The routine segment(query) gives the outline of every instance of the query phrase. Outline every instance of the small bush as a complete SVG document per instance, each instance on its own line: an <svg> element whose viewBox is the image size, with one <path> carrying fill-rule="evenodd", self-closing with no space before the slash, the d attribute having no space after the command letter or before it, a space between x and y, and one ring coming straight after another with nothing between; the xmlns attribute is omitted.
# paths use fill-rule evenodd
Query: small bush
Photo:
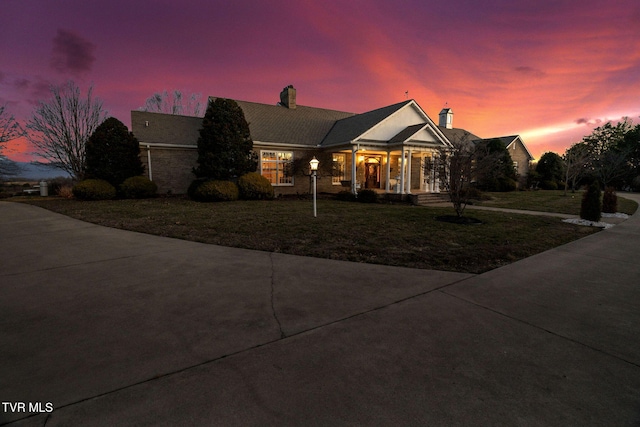
<svg viewBox="0 0 640 427"><path fill-rule="evenodd" d="M580 217L585 220L597 222L601 220L601 209L602 207L600 199L600 189L598 183L594 182L588 186L587 190L584 194L581 204Z"/></svg>
<svg viewBox="0 0 640 427"><path fill-rule="evenodd" d="M602 212L607 213L616 213L618 208L617 203L617 196L614 187L606 187L603 195L602 208Z"/></svg>
<svg viewBox="0 0 640 427"><path fill-rule="evenodd" d="M49 194L55 194L59 195L61 187L68 187L70 190L73 186L73 178L57 177L48 181L48 188Z"/></svg>
<svg viewBox="0 0 640 427"><path fill-rule="evenodd" d="M197 186L197 187L193 192L195 200L202 202L233 201L239 199L239 191L237 185L229 181L211 180L213 181L206 181Z"/></svg>
<svg viewBox="0 0 640 427"><path fill-rule="evenodd" d="M56 194L60 197L70 199L73 197L73 187L69 185L64 185L59 187Z"/></svg>
<svg viewBox="0 0 640 427"><path fill-rule="evenodd" d="M197 179L193 181L192 181L187 190L187 194L190 199L195 200L196 200L197 194L197 190L199 186L206 182L206 179Z"/></svg>
<svg viewBox="0 0 640 427"><path fill-rule="evenodd" d="M476 187L469 187L464 190L463 191L463 196L469 198L467 199L476 200L483 200L483 194L481 190Z"/></svg>
<svg viewBox="0 0 640 427"><path fill-rule="evenodd" d="M117 189L108 182L104 180L94 179L87 179L75 185L72 190L73 194L77 199L84 200L107 200L115 198Z"/></svg>
<svg viewBox="0 0 640 427"><path fill-rule="evenodd" d="M544 190L556 190L558 189L558 185L555 181L549 180L545 180L540 183L540 188Z"/></svg>
<svg viewBox="0 0 640 427"><path fill-rule="evenodd" d="M134 199L138 199L155 197L157 193L157 185L146 177L144 176L135 176L126 179L120 186L120 193L123 198Z"/></svg>
<svg viewBox="0 0 640 427"><path fill-rule="evenodd" d="M514 180L510 178L506 177L503 177L498 180L498 191L503 192L508 192L515 191L517 188L517 182Z"/></svg>
<svg viewBox="0 0 640 427"><path fill-rule="evenodd" d="M378 200L378 194L373 190L368 189L358 190L357 202L358 201L362 203L376 203Z"/></svg>
<svg viewBox="0 0 640 427"><path fill-rule="evenodd" d="M238 180L238 186L240 197L246 200L251 200L274 199L274 192L273 187L268 179L256 172L251 172L241 176Z"/></svg>
<svg viewBox="0 0 640 427"><path fill-rule="evenodd" d="M355 201L356 199L354 195L351 191L344 190L336 194L336 200L341 201Z"/></svg>

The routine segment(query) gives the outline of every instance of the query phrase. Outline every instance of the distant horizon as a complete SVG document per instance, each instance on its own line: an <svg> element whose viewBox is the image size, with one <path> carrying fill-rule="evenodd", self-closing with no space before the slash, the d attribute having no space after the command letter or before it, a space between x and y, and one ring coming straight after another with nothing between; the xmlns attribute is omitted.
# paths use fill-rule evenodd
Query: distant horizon
<svg viewBox="0 0 640 427"><path fill-rule="evenodd" d="M62 169L48 166L39 165L29 162L14 162L17 164L21 171L15 175L1 177L3 181L24 180L28 180L30 181L43 179L48 180L58 178L70 178L70 175Z"/></svg>
<svg viewBox="0 0 640 427"><path fill-rule="evenodd" d="M536 159L549 150L560 154L601 125L628 117L637 123L640 116L640 4L634 0L616 0L604 6L594 0L580 2L492 0L480 4L426 0L387 1L381 0L328 0L322 3L189 0L180 3L112 0L106 12L102 4L77 0L60 3L43 0L4 3L0 23L0 102L24 124L39 101L50 98L49 86L74 80L85 94L91 84L109 114L131 128L130 111L139 109L156 92L180 90L186 95L215 96L268 104L278 102L280 89L292 83L297 89L299 105L361 113L413 98L437 124L438 113L445 105L454 111L454 125L484 138L519 134ZM24 138L11 143L4 155L14 160L29 161L33 150Z"/></svg>

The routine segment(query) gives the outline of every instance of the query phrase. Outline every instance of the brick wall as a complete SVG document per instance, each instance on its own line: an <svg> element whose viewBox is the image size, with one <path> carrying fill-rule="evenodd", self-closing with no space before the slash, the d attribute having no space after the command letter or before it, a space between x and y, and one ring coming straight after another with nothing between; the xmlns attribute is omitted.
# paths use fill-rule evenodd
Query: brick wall
<svg viewBox="0 0 640 427"><path fill-rule="evenodd" d="M519 176L519 184L523 186L526 182L526 179L529 172L529 157L525 148L519 140L512 144L509 148L509 153L513 161L518 163L517 172Z"/></svg>
<svg viewBox="0 0 640 427"><path fill-rule="evenodd" d="M191 169L197 166L197 149L191 149L157 148L151 147L151 169L149 169L148 160L148 150L145 146L141 146L141 159L145 167L147 174L151 171L153 180L158 186L158 194L185 194L191 182L196 178Z"/></svg>

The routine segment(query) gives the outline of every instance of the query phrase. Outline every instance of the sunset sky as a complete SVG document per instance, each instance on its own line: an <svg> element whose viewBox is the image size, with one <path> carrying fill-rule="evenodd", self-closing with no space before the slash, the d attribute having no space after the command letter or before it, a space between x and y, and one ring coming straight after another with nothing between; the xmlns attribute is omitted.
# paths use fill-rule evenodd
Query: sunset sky
<svg viewBox="0 0 640 427"><path fill-rule="evenodd" d="M536 159L546 151L562 152L601 123L627 116L640 123L640 3L636 0L522 0L330 0L318 1L180 0L3 0L0 4L0 103L22 121L28 120L38 100L49 98L49 86L73 79L84 91L90 84L110 114L130 126L130 111L141 107L153 92L178 89L187 94L193 93L275 104L284 85L295 85L298 104L360 113L405 100L407 91L434 121L445 104L454 110L454 127L464 128L483 138L520 134ZM24 141L17 141L6 154L14 160L29 160L30 149Z"/></svg>

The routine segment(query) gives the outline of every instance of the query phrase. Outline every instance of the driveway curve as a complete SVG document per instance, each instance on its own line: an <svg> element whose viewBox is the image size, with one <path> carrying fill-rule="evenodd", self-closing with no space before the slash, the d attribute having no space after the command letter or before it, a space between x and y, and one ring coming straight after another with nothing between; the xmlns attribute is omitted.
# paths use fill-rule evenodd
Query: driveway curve
<svg viewBox="0 0 640 427"><path fill-rule="evenodd" d="M0 331L0 424L25 425L377 425L637 425L640 421L640 265L640 213L602 232L481 275L422 270L343 262L214 246L106 228L78 221L33 206L0 202Z"/></svg>

